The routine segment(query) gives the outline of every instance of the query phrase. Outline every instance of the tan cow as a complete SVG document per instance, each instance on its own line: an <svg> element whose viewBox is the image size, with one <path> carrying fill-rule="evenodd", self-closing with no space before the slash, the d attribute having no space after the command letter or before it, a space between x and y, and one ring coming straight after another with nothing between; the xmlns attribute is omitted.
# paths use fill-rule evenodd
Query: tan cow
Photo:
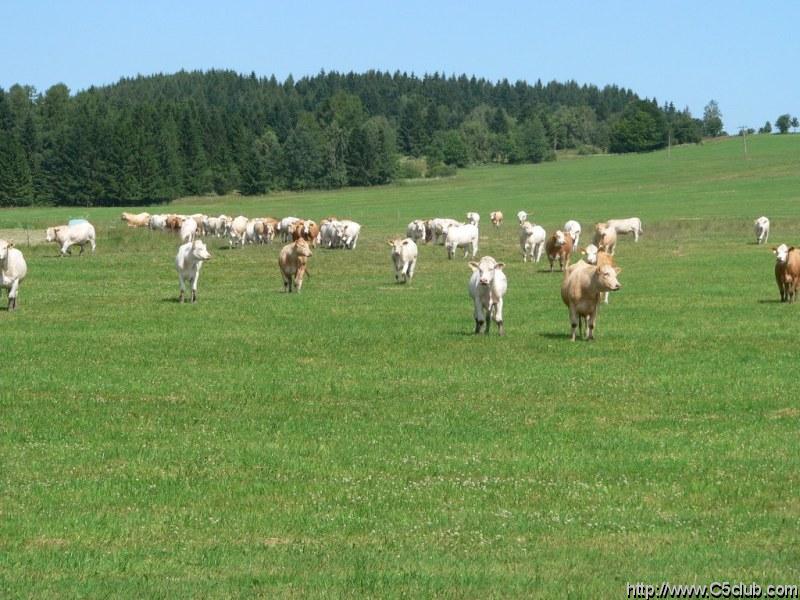
<svg viewBox="0 0 800 600"><path fill-rule="evenodd" d="M320 229L318 224L312 220L300 220L294 223L292 231L292 239L295 241L301 238L309 242L313 248L319 241L319 237Z"/></svg>
<svg viewBox="0 0 800 600"><path fill-rule="evenodd" d="M150 222L151 215L149 213L145 212L134 214L126 212L122 212L121 220L126 222L129 227L148 227Z"/></svg>
<svg viewBox="0 0 800 600"><path fill-rule="evenodd" d="M304 275L306 272L308 258L312 256L312 252L307 241L301 238L284 246L281 251L279 257L279 263L284 285L284 291L291 293L293 282L297 293L300 293Z"/></svg>
<svg viewBox="0 0 800 600"><path fill-rule="evenodd" d="M166 220L166 225L167 229L175 231L179 231L184 220L184 216L173 214L168 214Z"/></svg>
<svg viewBox="0 0 800 600"><path fill-rule="evenodd" d="M602 267L585 264L571 268L566 274L561 286L561 296L564 303L569 309L572 341L576 340L576 330L585 320L587 335L587 340L592 340L594 328L596 324L597 311L601 293L619 290L621 286L616 276L622 271L607 265Z"/></svg>
<svg viewBox="0 0 800 600"><path fill-rule="evenodd" d="M611 255L614 255L617 242L617 231L606 223L597 223L595 226L595 232L593 242L599 249L603 249Z"/></svg>
<svg viewBox="0 0 800 600"><path fill-rule="evenodd" d="M567 234L560 230L558 230L547 239L545 246L550 264L550 271L553 272L554 260L558 259L561 271L563 272L565 267L569 265L570 258L573 246L573 239L571 235Z"/></svg>
<svg viewBox="0 0 800 600"><path fill-rule="evenodd" d="M608 265L615 268L617 267L614 257L607 253L606 251L598 249L594 244L589 244L581 253L585 258L585 262L591 265L601 266L600 267ZM605 304L608 304L609 292L605 292L603 300Z"/></svg>
<svg viewBox="0 0 800 600"><path fill-rule="evenodd" d="M490 220L495 227L499 227L502 224L504 217L503 213L500 211L495 211L490 213Z"/></svg>

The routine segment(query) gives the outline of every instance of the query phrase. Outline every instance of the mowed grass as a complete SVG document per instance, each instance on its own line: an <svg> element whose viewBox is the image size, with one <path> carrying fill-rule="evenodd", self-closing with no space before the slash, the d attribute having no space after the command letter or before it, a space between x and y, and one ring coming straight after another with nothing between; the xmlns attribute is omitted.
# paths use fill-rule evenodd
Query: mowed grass
<svg viewBox="0 0 800 600"><path fill-rule="evenodd" d="M636 156L599 156L534 166L474 168L447 180L375 188L249 198L192 198L150 211L353 218L364 225L355 251L315 251L302 295L283 294L277 263L278 245L230 250L215 238L209 245L214 258L203 268L197 305L177 305L176 237L125 228L116 209L43 208L0 212L0 229L40 228L79 216L91 218L98 230L98 253L58 260L55 246L21 246L30 265L16 313L0 312L3 358L0 392L0 589L3 597L624 597L627 583L739 581L796 584L800 575L800 405L796 391L800 306L779 304L770 249L755 245L751 221L764 213L772 219L771 243L800 243L800 136L750 137L747 160L737 139ZM638 215L646 232L638 244L623 236L617 254L623 287L600 312L595 343L570 342L568 315L559 295L560 275L521 261L514 215L521 208L550 232L571 217L582 222L587 242L594 221ZM470 272L463 258L448 261L442 247L421 246L416 279L408 285L395 285L385 240L417 217L462 216L470 209L482 213L480 253L507 262L506 336L473 336L472 306L465 290ZM488 224L488 211L500 209L508 220L498 231Z"/></svg>

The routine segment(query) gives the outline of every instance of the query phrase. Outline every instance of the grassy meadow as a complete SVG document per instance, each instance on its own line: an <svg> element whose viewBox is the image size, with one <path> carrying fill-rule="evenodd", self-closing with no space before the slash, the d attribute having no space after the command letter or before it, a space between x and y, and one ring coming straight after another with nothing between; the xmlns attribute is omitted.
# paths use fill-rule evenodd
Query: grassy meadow
<svg viewBox="0 0 800 600"><path fill-rule="evenodd" d="M231 250L212 237L195 305L180 305L174 263L176 236L126 228L118 209L35 208L0 210L0 230L12 230L29 264L15 313L0 312L3 363L0 382L0 597L340 597L579 598L624 597L627 583L735 581L797 584L800 577L800 404L794 388L799 345L800 306L780 304L770 249L755 244L752 221L764 213L773 221L769 244L800 243L800 135L751 137L746 160L738 138L645 155L584 157L538 165L473 168L449 179L329 192L284 193L258 198L188 198L150 212L351 217L364 225L355 251L316 249L302 294L284 294L276 261L280 244ZM622 287L601 310L593 342L569 342L569 319L559 294L560 274L521 261L514 213L525 208L549 233L570 218L582 222L586 242L595 221L637 215L644 221L643 239L621 236L617 251ZM506 336L476 336L467 286L470 271L463 258L448 261L443 247L421 246L416 278L410 285L395 285L385 239L403 233L410 219L463 215L472 209L481 213L481 254L507 262ZM73 218L87 217L97 226L97 253L58 259L55 245L27 245L26 233ZM490 210L503 210L507 221L497 231L487 222Z"/></svg>

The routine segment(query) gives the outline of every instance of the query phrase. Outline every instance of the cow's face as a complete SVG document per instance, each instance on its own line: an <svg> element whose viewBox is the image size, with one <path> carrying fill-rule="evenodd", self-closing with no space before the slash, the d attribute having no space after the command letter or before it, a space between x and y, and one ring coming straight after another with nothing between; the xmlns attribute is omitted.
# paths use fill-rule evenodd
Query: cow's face
<svg viewBox="0 0 800 600"><path fill-rule="evenodd" d="M192 254L196 259L201 261L205 260L209 260L212 258L204 242L199 240L193 241L192 250Z"/></svg>
<svg viewBox="0 0 800 600"><path fill-rule="evenodd" d="M13 243L4 240L0 240L0 262L4 262L8 257L9 249L13 247Z"/></svg>
<svg viewBox="0 0 800 600"><path fill-rule="evenodd" d="M560 230L557 230L554 235L554 237L556 245L561 246L566 242L566 238L564 232Z"/></svg>
<svg viewBox="0 0 800 600"><path fill-rule="evenodd" d="M524 223L528 219L528 215L526 211L521 211L517 213L517 216L520 224Z"/></svg>
<svg viewBox="0 0 800 600"><path fill-rule="evenodd" d="M597 246L593 244L589 244L582 252L585 257L586 262L590 264L597 264L597 255L599 250Z"/></svg>
<svg viewBox="0 0 800 600"><path fill-rule="evenodd" d="M478 284L481 286L489 286L492 282L494 278L495 270L502 270L504 263L496 263L493 258L488 260L484 258L478 263L472 261L468 263L473 272L478 272Z"/></svg>
<svg viewBox="0 0 800 600"><path fill-rule="evenodd" d="M605 265L605 266L598 268L598 275L602 288L609 291L616 291L622 288L617 277L621 270L621 269Z"/></svg>
<svg viewBox="0 0 800 600"><path fill-rule="evenodd" d="M786 263L788 259L788 256L790 249L786 244L782 244L773 250L774 255L775 254L777 262L782 263Z"/></svg>
<svg viewBox="0 0 800 600"><path fill-rule="evenodd" d="M306 257L312 257L312 252L308 244L305 240L301 238L295 242L295 248L298 255Z"/></svg>
<svg viewBox="0 0 800 600"><path fill-rule="evenodd" d="M47 242L51 242L55 240L56 238L56 228L52 227L46 229L46 240Z"/></svg>

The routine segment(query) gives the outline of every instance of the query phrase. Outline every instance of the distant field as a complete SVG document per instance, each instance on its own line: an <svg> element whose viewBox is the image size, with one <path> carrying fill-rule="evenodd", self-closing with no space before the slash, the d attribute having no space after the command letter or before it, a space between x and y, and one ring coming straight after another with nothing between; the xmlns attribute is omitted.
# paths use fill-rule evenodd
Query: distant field
<svg viewBox="0 0 800 600"><path fill-rule="evenodd" d="M351 218L364 224L355 252L316 250L302 295L284 295L277 267L278 245L230 250L217 239L208 244L214 258L203 268L197 305L177 305L176 237L125 227L118 209L37 208L0 211L0 230L13 230L30 266L15 313L0 312L4 357L0 406L0 597L556 597L625 598L627 582L800 584L800 404L796 391L800 305L779 304L769 248L755 245L751 221L764 213L773 221L769 244L800 243L800 135L749 137L747 161L738 138L637 156L597 156L533 166L474 168L449 179L373 188L254 197L190 198L150 211ZM521 261L514 214L524 208L549 231L577 218L587 236L594 221L637 215L645 225L639 244L624 236L617 249L623 287L600 312L595 343L570 342L568 316L559 296L560 275ZM466 287L470 272L464 259L448 261L442 247L422 247L416 278L409 286L395 286L385 239L401 233L413 217L462 216L471 209L482 213L480 253L507 262L506 337L476 337ZM88 217L98 228L97 254L58 260L55 245L33 244L45 227L73 217ZM499 231L489 227L488 212L500 209L508 219Z"/></svg>

